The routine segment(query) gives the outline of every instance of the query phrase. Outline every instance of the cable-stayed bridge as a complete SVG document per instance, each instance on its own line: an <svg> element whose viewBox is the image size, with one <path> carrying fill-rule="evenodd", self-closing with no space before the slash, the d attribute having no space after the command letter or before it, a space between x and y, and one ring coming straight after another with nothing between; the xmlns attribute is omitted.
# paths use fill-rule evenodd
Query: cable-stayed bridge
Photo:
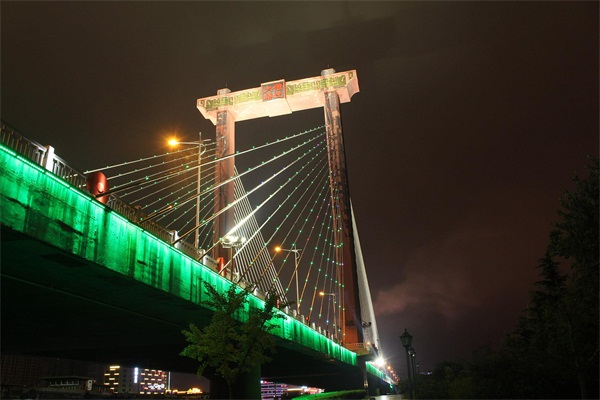
<svg viewBox="0 0 600 400"><path fill-rule="evenodd" d="M251 291L259 303L268 292L276 292L288 321L278 334L281 338L326 354L342 372L344 363L360 367L365 382L390 379L372 363L379 354L377 328L349 196L345 167L338 98L347 101L358 88L355 72L336 74L328 70L322 77L287 83L280 81L263 84L260 89L231 93L223 90L215 97L197 100L199 110L217 126L214 139L183 142L179 139L167 153L80 173L46 147L27 139L3 124L2 131L3 155L2 202L3 264L16 267L23 249L6 254L5 237L17 243L25 234L45 243L36 260L29 262L30 274L43 274L37 270L40 259L74 265L83 259L108 267L119 273L197 304L202 302L202 281L212 282L222 289L233 283ZM233 122L264 115L273 116L316 105L325 107L326 125L309 129L240 151L236 149ZM15 292L28 284L83 297L87 294L47 275L41 282L21 270L3 268L3 290L7 281L20 283ZM287 371L282 360L275 361L271 377L293 379L303 374ZM78 256L74 259L47 254L46 244L55 245ZM58 243L44 222L68 232L79 239L62 236ZM103 279L123 288L127 285L112 275L102 272ZM322 383L335 374L328 368L318 368ZM56 192L54 177L64 180L65 193ZM158 237L161 242L151 243L140 232ZM85 274L75 275L77 283L86 282ZM144 306L139 305L127 311L139 314ZM73 200L73 190L86 194ZM46 209L35 204L58 204ZM196 308L192 307L186 318L192 318ZM199 273L194 265L201 265L205 268ZM122 308L126 305L113 302L112 306ZM66 211L70 207L87 212Z"/></svg>

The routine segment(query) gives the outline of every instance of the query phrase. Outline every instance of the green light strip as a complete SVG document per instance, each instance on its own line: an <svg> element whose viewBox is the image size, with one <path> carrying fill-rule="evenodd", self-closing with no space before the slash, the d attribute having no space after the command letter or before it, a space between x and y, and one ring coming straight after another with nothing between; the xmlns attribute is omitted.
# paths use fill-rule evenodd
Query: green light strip
<svg viewBox="0 0 600 400"><path fill-rule="evenodd" d="M394 383L393 382L392 378L390 377L385 373L380 370L376 367L370 362L366 362L366 369L367 373L377 377L382 380L390 384Z"/></svg>
<svg viewBox="0 0 600 400"><path fill-rule="evenodd" d="M5 226L57 247L67 252L100 265L145 284L198 304L202 302L204 294L201 285L205 281L211 283L222 293L226 292L232 283L143 229L81 191L76 190L41 167L16 155L4 146L0 145L0 222ZM349 364L356 365L356 354L333 342L301 322L288 317L284 320L278 319L270 321L278 326L272 332L281 338L295 342ZM264 306L264 302L257 297L249 296L249 304L256 307ZM242 322L248 318L248 308L237 316Z"/></svg>

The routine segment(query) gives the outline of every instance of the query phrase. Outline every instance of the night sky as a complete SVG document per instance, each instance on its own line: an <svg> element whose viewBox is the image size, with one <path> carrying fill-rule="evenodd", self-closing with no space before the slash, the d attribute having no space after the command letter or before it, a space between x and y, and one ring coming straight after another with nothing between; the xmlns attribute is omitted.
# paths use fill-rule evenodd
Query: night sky
<svg viewBox="0 0 600 400"><path fill-rule="evenodd" d="M512 330L537 277L537 260L543 256L562 190L574 188L571 180L576 172L586 177L586 155L598 155L598 2L73 2L1 2L1 118L28 138L54 146L58 155L80 171L163 153L165 137L171 133L196 141L199 130L214 135L214 126L196 110L196 99L214 95L218 89L244 90L277 79L295 80L319 75L322 69L357 70L361 91L341 107L350 188L385 357L402 373L406 364L398 336L406 329L414 336L413 343L422 372L444 360L469 357L480 346L498 347L504 335ZM239 149L324 124L321 108L278 117L236 123L236 141Z"/></svg>

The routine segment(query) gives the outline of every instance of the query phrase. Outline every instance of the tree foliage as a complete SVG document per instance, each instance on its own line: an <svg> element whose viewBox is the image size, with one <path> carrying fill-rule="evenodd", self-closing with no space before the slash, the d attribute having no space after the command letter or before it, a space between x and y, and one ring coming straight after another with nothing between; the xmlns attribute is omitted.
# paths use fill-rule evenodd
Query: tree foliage
<svg viewBox="0 0 600 400"><path fill-rule="evenodd" d="M547 252L538 265L540 279L531 293L531 304L519 321L516 331L506 340L503 352L509 363L521 369L521 375L512 378L519 383L519 395L523 397L568 398L598 396L598 385L599 297L598 290L599 268L598 262L599 240L599 221L598 158L590 159L587 179L574 177L575 188L573 192L565 191L560 199L559 219L550 234ZM568 274L561 274L560 264L568 268Z"/></svg>
<svg viewBox="0 0 600 400"><path fill-rule="evenodd" d="M249 292L234 285L224 294L219 293L213 286L205 282L205 290L209 298L203 303L214 311L210 324L201 328L190 322L189 329L181 331L189 344L180 354L200 362L198 373L201 377L207 368L212 369L216 375L222 377L227 383L230 398L232 397L234 384L244 374L270 360L269 354L274 350L275 342L270 332L275 326L271 321L275 318L284 318L276 310L275 306L276 300L275 296L268 296L264 308L249 307L248 320L242 324L236 317L247 305Z"/></svg>
<svg viewBox="0 0 600 400"><path fill-rule="evenodd" d="M598 158L592 158L588 166L589 175L586 179L574 177L575 188L573 192L565 191L560 199L559 219L553 226L545 255L538 262L539 278L530 294L530 304L520 318L516 328L505 340L500 350L472 363L444 363L437 366L432 375L422 378L419 391L432 398L599 398L599 284L599 191Z"/></svg>
<svg viewBox="0 0 600 400"><path fill-rule="evenodd" d="M586 179L574 178L576 189L573 193L566 191L561 198L560 221L555 224L555 228L550 234L549 253L570 263L571 272L570 283L563 298L565 312L561 322L566 325L565 346L569 351L570 364L576 373L582 399L591 396L598 399L599 351L599 245L599 160L594 158L588 167L590 176Z"/></svg>

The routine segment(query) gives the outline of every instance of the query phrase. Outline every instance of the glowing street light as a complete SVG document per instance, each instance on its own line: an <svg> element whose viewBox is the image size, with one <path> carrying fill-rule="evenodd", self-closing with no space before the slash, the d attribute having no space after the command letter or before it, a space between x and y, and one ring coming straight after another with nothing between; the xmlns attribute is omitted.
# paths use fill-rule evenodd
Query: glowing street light
<svg viewBox="0 0 600 400"><path fill-rule="evenodd" d="M335 298L336 294L334 293L326 293L322 291L318 293L320 294L318 295L323 296L331 296Z"/></svg>
<svg viewBox="0 0 600 400"><path fill-rule="evenodd" d="M243 246L247 239L243 236L239 236L231 234L228 234L221 239L221 244L223 248L230 248L231 270L231 280L233 281L234 277L235 267L234 257L237 253L237 249ZM235 253L233 252L235 248Z"/></svg>
<svg viewBox="0 0 600 400"><path fill-rule="evenodd" d="M292 249L285 249L278 246L275 249L276 252L287 252L294 253L295 265L294 273L295 277L296 291L296 309L297 315L300 315L299 289L298 280L298 266L301 255L302 249L295 249L295 244L293 244Z"/></svg>
<svg viewBox="0 0 600 400"><path fill-rule="evenodd" d="M201 136L201 132L199 132L199 140L196 142L183 142L173 138L168 141L168 144L173 147L179 145L198 145L198 160L197 187L196 210L196 231L194 235L194 245L199 252L200 245L198 228L200 224L200 204L201 182L201 156L206 152L206 146L204 142L210 141L209 139L202 141Z"/></svg>
<svg viewBox="0 0 600 400"><path fill-rule="evenodd" d="M222 239L221 243L224 248L238 248L242 246L245 242L246 238L242 236L232 235L227 235Z"/></svg>
<svg viewBox="0 0 600 400"><path fill-rule="evenodd" d="M322 291L318 293L320 294L319 295L323 297L324 296L328 296L333 297L334 307L334 319L333 323L334 327L334 337L338 338L337 337L337 324L336 313L337 315L336 308L336 293L326 293Z"/></svg>

